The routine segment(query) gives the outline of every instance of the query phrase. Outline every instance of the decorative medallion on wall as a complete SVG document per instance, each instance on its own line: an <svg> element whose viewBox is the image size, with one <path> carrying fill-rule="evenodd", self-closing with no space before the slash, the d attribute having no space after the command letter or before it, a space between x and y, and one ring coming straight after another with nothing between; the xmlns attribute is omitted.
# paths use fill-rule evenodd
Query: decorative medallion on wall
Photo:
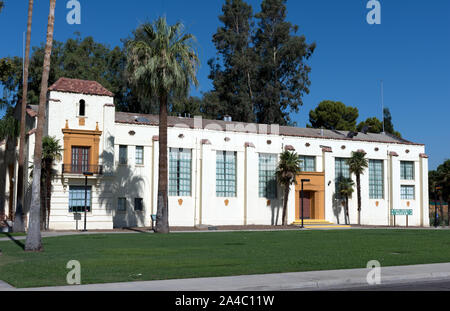
<svg viewBox="0 0 450 311"><path fill-rule="evenodd" d="M182 206L183 202L182 198L181 200L180 198L178 201L179 206Z"/></svg>
<svg viewBox="0 0 450 311"><path fill-rule="evenodd" d="M310 147L312 145L310 143L306 143L305 145L306 147Z"/></svg>
<svg viewBox="0 0 450 311"><path fill-rule="evenodd" d="M377 153L379 150L379 148L377 147L374 149Z"/></svg>
<svg viewBox="0 0 450 311"><path fill-rule="evenodd" d="M376 207L379 207L379 201L376 201Z"/></svg>
<svg viewBox="0 0 450 311"><path fill-rule="evenodd" d="M227 205L227 208L229 204L229 200L227 198L224 202L226 207Z"/></svg>
<svg viewBox="0 0 450 311"><path fill-rule="evenodd" d="M344 145L340 147L342 148L340 149L345 150L346 148L346 146Z"/></svg>
<svg viewBox="0 0 450 311"><path fill-rule="evenodd" d="M271 204L271 200L267 200L267 206L270 206Z"/></svg>
<svg viewBox="0 0 450 311"><path fill-rule="evenodd" d="M410 202L408 200L407 205L407 207L410 207Z"/></svg>
<svg viewBox="0 0 450 311"><path fill-rule="evenodd" d="M131 132L130 130L128 134L131 136L133 136L137 133L136 132L132 130Z"/></svg>
<svg viewBox="0 0 450 311"><path fill-rule="evenodd" d="M409 154L410 152L410 150L406 150L406 153Z"/></svg>
<svg viewBox="0 0 450 311"><path fill-rule="evenodd" d="M227 137L223 140L226 142L228 142L232 140L228 137Z"/></svg>
<svg viewBox="0 0 450 311"><path fill-rule="evenodd" d="M180 134L178 137L178 138L182 139L186 136L184 134Z"/></svg>
<svg viewBox="0 0 450 311"><path fill-rule="evenodd" d="M267 140L267 144L270 145L272 144L272 141L271 140Z"/></svg>

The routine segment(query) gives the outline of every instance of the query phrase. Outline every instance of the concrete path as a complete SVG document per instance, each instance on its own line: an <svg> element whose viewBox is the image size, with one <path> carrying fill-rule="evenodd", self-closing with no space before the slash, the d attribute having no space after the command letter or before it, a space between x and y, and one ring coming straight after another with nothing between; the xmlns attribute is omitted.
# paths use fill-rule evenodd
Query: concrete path
<svg viewBox="0 0 450 311"><path fill-rule="evenodd" d="M119 283L39 288L25 289L29 291L152 291L272 291L340 289L367 285L367 276L371 269L354 269L352 270L341 270L276 274L207 278L175 280ZM450 280L450 263L439 264L393 267L387 267L381 268L381 284L393 284L445 280ZM0 287L0 291L9 289Z"/></svg>

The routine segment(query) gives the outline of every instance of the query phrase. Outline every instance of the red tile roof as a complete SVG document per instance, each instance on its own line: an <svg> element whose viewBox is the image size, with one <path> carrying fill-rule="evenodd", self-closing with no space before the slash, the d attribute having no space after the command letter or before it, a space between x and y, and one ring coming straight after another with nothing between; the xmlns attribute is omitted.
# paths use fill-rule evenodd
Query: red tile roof
<svg viewBox="0 0 450 311"><path fill-rule="evenodd" d="M77 93L89 95L109 96L113 98L114 94L105 88L99 83L95 81L82 80L65 78L61 78L49 88L49 91L56 91L73 93Z"/></svg>

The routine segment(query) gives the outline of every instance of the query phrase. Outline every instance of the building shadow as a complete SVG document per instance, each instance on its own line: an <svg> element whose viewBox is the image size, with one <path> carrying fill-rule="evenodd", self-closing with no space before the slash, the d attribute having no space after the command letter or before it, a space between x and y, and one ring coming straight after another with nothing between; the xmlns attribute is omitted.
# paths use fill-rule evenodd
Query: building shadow
<svg viewBox="0 0 450 311"><path fill-rule="evenodd" d="M145 227L145 216L151 208L150 202L143 201L142 211L136 210L135 199L144 198L144 192L149 191L146 187L148 183L129 165L115 165L114 160L114 154L110 152L104 151L101 156L104 164L104 174L99 186L99 202L101 207L106 209L107 214L112 216L113 224L113 228L126 228ZM119 199L124 198L126 203L123 210L119 210ZM113 143L115 137L109 137L110 143Z"/></svg>
<svg viewBox="0 0 450 311"><path fill-rule="evenodd" d="M344 218L345 216L345 210L342 205L343 201L335 192L332 197L332 205L333 213L336 218L338 226L341 222L340 221L340 216L343 210L344 212Z"/></svg>

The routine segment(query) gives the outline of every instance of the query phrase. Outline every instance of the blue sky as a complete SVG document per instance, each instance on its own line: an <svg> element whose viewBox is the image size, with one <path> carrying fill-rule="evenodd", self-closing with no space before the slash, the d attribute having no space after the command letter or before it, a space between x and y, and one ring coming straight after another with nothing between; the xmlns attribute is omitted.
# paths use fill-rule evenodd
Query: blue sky
<svg viewBox="0 0 450 311"><path fill-rule="evenodd" d="M430 158L430 168L434 169L446 159L450 158L450 131L449 127L450 103L450 0L380 0L382 16L381 25L369 25L366 21L368 0L288 0L288 20L300 27L299 33L304 34L309 42L316 42L317 48L310 62L311 69L311 93L304 98L304 105L293 118L301 128L308 122L310 110L315 108L320 101L327 99L341 101L348 105L358 107L361 121L373 116L381 117L380 79L384 81L384 104L390 108L396 129L402 133L406 139L425 144ZM183 21L188 31L197 37L202 66L198 74L200 87L191 94L197 95L212 88L208 77L209 69L206 62L216 54L211 38L219 25L218 17L224 0L126 0L81 0L82 25L69 25L66 21L68 0L57 0L55 39L62 41L72 36L77 30L84 36L93 36L95 40L112 46L121 45L120 39L128 36L141 23L165 14L170 22ZM0 57L22 55L22 34L26 30L27 0L6 0L6 7L0 15ZM32 46L39 45L45 38L49 0L35 1L32 37ZM261 0L248 0L255 11L259 11Z"/></svg>

